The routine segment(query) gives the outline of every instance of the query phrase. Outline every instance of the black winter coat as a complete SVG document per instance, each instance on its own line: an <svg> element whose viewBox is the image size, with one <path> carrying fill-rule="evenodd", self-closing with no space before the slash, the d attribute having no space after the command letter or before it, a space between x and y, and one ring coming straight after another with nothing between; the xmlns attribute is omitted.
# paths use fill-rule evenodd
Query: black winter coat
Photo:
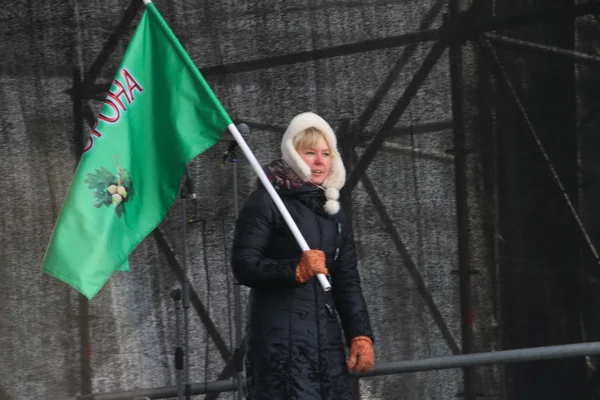
<svg viewBox="0 0 600 400"><path fill-rule="evenodd" d="M232 266L235 277L242 284L251 288L246 342L247 348L246 363L249 393L247 399L256 400L351 400L351 391L341 328L337 318L341 321L347 344L354 336L363 335L373 338L366 306L361 289L351 225L342 209L334 216L327 215L323 210L325 199L322 189L307 188L279 191L281 198L311 249L322 249L326 255L332 290L326 293L315 277L305 284L297 284L296 269L301 256L301 249L267 191L261 186L247 198L237 221L232 254Z"/></svg>

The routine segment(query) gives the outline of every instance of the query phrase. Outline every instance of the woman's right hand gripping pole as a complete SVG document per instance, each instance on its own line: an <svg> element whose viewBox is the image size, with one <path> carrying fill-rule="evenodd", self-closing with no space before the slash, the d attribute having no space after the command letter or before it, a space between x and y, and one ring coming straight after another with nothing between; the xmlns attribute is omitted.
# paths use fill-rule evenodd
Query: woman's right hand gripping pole
<svg viewBox="0 0 600 400"><path fill-rule="evenodd" d="M314 276L318 274L328 275L328 271L326 267L326 260L324 252L320 250L307 250L303 252L299 263L296 269L296 278L299 283L303 284L309 281Z"/></svg>

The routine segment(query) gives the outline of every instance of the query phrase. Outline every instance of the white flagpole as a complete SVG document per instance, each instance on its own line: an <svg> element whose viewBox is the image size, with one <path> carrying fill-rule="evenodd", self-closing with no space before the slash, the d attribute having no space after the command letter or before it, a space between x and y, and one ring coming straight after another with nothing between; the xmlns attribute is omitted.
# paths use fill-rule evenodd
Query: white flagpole
<svg viewBox="0 0 600 400"><path fill-rule="evenodd" d="M281 213L297 241L302 250L305 251L310 249L308 245L288 211L258 162L235 125L231 123L228 127L229 130L249 161ZM322 274L318 274L317 277L322 286L325 291L329 291L331 286L327 278Z"/></svg>

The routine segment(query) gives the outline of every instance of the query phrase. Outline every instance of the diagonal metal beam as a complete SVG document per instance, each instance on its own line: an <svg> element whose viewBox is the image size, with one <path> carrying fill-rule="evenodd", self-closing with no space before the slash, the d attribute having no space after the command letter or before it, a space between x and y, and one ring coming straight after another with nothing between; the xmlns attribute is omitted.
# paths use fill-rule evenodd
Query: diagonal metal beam
<svg viewBox="0 0 600 400"><path fill-rule="evenodd" d="M235 358L231 358L226 365L219 376L217 380L227 380L232 377L235 373ZM220 393L211 393L206 396L204 400L216 400ZM240 351L243 355L246 351L244 342L240 347ZM237 391L237 384L236 389Z"/></svg>
<svg viewBox="0 0 600 400"><path fill-rule="evenodd" d="M85 106L82 106L82 117L89 125L89 127L93 127L95 123L96 119L94 114L93 111L89 105L90 104L85 104ZM83 151L83 147L82 145L82 149Z"/></svg>
<svg viewBox="0 0 600 400"><path fill-rule="evenodd" d="M119 40L124 34L132 22L143 3L138 0L132 0L119 22L105 43L101 51L89 70L84 79L83 85L85 86L93 84L110 56L117 46Z"/></svg>
<svg viewBox="0 0 600 400"><path fill-rule="evenodd" d="M489 40L481 37L473 42L476 44L493 75L494 76L518 109L523 120L542 155L551 174L561 193L577 227L580 235L582 246L597 266L600 266L600 255L569 196L569 192L565 187L536 130L516 90L512 84L495 50ZM597 268L596 273L600 272Z"/></svg>
<svg viewBox="0 0 600 400"><path fill-rule="evenodd" d="M551 46L522 40L494 34L485 34L484 36L493 43L507 48L530 51L530 52L535 53L552 56L573 61L580 64L584 64L594 66L600 66L600 57L590 54L559 48L555 46ZM518 54L523 54L522 52Z"/></svg>
<svg viewBox="0 0 600 400"><path fill-rule="evenodd" d="M403 114L434 66L451 42L451 41L464 34L466 27L474 23L474 20L478 6L478 4L482 4L481 0L475 2L464 12L460 14L449 23L444 23L440 29L443 33L438 41L433 45L422 64L415 74L402 95L380 129L373 138L369 146L352 171L342 191L350 192L354 189L360 179L374 158L377 152L383 143L386 136L396 124Z"/></svg>
<svg viewBox="0 0 600 400"><path fill-rule="evenodd" d="M361 179L366 191L380 216L386 230L390 236L402 258L416 286L440 331L450 349L453 354L460 354L461 351L454 337L445 322L442 315L425 283L424 279L418 269L411 257L406 246L402 240L391 218L387 212L386 208L366 173Z"/></svg>
<svg viewBox="0 0 600 400"><path fill-rule="evenodd" d="M202 302L191 285L190 286L190 301L195 309L202 322L206 328L209 335L214 342L223 359L228 360L233 356L225 342L219 333ZM184 277L182 268L162 232L158 228L153 231L153 235L159 247L166 257L171 268L180 282L183 283Z"/></svg>
<svg viewBox="0 0 600 400"><path fill-rule="evenodd" d="M363 113L359 116L357 124L355 128L357 132L361 132L372 117L393 84L410 59L418 48L418 43L410 43L405 49L394 66L390 71L384 81L379 87ZM419 25L419 30L424 31L431 27L437 16L446 4L446 0L438 0L428 11Z"/></svg>
<svg viewBox="0 0 600 400"><path fill-rule="evenodd" d="M396 124L427 77L433 67L446 49L447 43L438 40L430 51L420 68L416 73L394 108L386 119L379 131L374 136L369 146L352 171L343 189L346 192L351 192L357 184L374 158L377 152L383 143L386 135Z"/></svg>

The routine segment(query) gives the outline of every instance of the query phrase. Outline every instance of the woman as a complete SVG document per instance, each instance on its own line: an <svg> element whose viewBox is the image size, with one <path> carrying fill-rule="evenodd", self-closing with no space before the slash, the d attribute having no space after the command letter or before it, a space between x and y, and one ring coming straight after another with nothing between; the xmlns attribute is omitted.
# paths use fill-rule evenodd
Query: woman
<svg viewBox="0 0 600 400"><path fill-rule="evenodd" d="M264 170L312 250L303 253L263 184L249 196L237 219L232 256L233 273L240 283L251 288L247 340L247 357L248 399L351 400L348 369L358 372L367 372L374 365L373 337L366 305L362 294L350 221L338 203L339 191L345 182L345 170L337 148L336 137L328 123L315 113L303 113L293 119L284 135L281 145L282 159L270 163ZM328 276L332 285L331 291L325 292L316 278L317 272ZM347 362L338 315L350 350L350 356Z"/></svg>

